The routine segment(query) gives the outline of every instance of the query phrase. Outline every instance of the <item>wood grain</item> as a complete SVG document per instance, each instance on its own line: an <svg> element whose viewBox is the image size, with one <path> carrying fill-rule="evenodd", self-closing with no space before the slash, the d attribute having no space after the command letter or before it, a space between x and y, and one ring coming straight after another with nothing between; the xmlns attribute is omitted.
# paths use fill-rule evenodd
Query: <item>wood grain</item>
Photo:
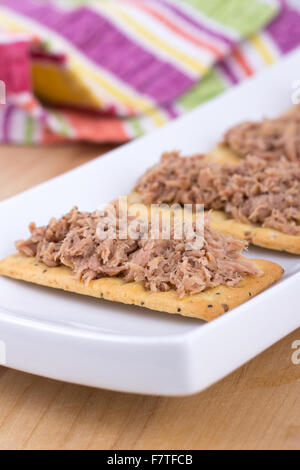
<svg viewBox="0 0 300 470"><path fill-rule="evenodd" d="M0 367L0 449L180 449L300 449L300 366L292 363L292 342L300 339L299 329L220 382L201 393L190 397L172 398L152 397L119 393L63 383ZM0 147L0 200L85 162L110 148L80 144L40 148L22 147Z"/></svg>

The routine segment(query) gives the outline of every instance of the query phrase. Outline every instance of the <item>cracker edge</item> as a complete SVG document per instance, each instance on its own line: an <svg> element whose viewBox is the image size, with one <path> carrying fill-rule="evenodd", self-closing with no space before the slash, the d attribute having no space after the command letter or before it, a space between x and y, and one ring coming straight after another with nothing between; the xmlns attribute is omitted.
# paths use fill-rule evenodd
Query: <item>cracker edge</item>
<svg viewBox="0 0 300 470"><path fill-rule="evenodd" d="M283 270L278 264L264 260L248 260L263 271L264 275L260 277L250 276L244 279L235 287L221 286L207 290L199 294L188 295L180 299L175 290L167 292L150 292L145 289L142 282L135 282L125 283L121 278L104 278L92 281L87 285L73 276L71 270L65 266L53 267L48 267L42 263L38 263L35 258L16 253L0 261L0 275L52 288L56 288L75 293L122 303L144 307L152 310L202 319L206 321L210 321L250 299L270 286L282 276Z"/></svg>
<svg viewBox="0 0 300 470"><path fill-rule="evenodd" d="M227 235L230 235L241 240L245 240L254 245L265 248L280 251L284 251L293 254L300 255L300 236L286 234L280 231L249 224L239 222L228 216L225 212L212 210L210 213L210 226L214 229ZM242 160L234 152L227 147L220 144L206 155L207 160L225 164L237 164ZM129 204L143 202L140 194L136 192L129 193Z"/></svg>
<svg viewBox="0 0 300 470"><path fill-rule="evenodd" d="M246 240L255 245L265 248L288 252L292 254L300 254L300 236L286 234L277 230L261 227L251 224L241 223L228 216L222 211L211 211L211 227L216 230L243 240ZM240 162L241 158L226 146L220 144L208 154L208 160L228 164L236 164Z"/></svg>

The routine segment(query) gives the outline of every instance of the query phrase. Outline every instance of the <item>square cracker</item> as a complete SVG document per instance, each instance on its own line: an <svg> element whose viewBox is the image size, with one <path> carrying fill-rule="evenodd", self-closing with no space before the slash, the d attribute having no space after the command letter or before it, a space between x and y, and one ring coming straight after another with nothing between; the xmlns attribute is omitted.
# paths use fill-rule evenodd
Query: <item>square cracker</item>
<svg viewBox="0 0 300 470"><path fill-rule="evenodd" d="M280 231L248 223L242 223L237 221L222 211L216 211L212 210L210 213L210 226L214 229L227 235L230 235L239 239L245 240L254 245L279 251L283 251L295 254L300 254L300 235L290 235ZM221 144L207 154L206 159L217 163L233 165L238 164L241 160L234 152L227 147ZM141 202L141 195L133 191L129 196L129 204Z"/></svg>
<svg viewBox="0 0 300 470"><path fill-rule="evenodd" d="M277 230L262 227L258 225L243 223L237 221L222 211L210 210L210 227L224 234L232 236L241 240L245 240L254 245L279 251L285 251L294 254L300 254L300 236L286 234ZM132 192L128 197L129 206L130 204L131 208L133 204L141 202L141 195L136 192Z"/></svg>
<svg viewBox="0 0 300 470"><path fill-rule="evenodd" d="M211 211L210 224L212 228L228 235L230 235L243 240L246 240L255 245L266 248L281 251L285 251L294 254L300 254L300 235L290 235L280 231L248 223L242 223L237 221L226 214L222 211ZM238 164L241 160L234 152L225 146L219 145L209 153L207 157L210 161L214 161L224 164Z"/></svg>
<svg viewBox="0 0 300 470"><path fill-rule="evenodd" d="M271 285L282 276L283 270L278 264L263 260L248 260L262 270L264 274L260 277L249 276L241 281L236 287L221 286L208 289L201 293L193 295L187 295L182 298L173 290L166 292L153 292L146 290L142 282L133 282L127 283L117 277L107 277L91 281L88 285L78 280L72 273L70 269L64 266L54 267L48 267L41 263L37 262L35 258L19 254L14 254L0 261L0 274L8 277L25 281L40 285L64 290L75 293L113 301L145 307L153 310L192 317L208 321L212 320L256 295Z"/></svg>

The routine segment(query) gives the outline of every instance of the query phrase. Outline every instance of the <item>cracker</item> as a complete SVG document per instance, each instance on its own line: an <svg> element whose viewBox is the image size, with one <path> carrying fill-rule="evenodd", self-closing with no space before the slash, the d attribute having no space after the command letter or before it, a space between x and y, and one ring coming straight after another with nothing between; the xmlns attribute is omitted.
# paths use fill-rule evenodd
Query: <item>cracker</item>
<svg viewBox="0 0 300 470"><path fill-rule="evenodd" d="M266 228L256 225L248 223L242 223L237 221L222 211L210 211L210 224L213 229L223 233L240 239L245 240L254 245L261 247L275 250L288 252L294 254L300 254L300 235L290 235L274 229ZM209 161L213 161L217 163L233 165L238 164L241 160L234 152L227 147L220 144L210 152L205 158ZM129 204L142 202L141 194L133 191L129 196Z"/></svg>
<svg viewBox="0 0 300 470"><path fill-rule="evenodd" d="M219 144L207 154L206 158L207 160L222 164L237 164L241 162L241 158L227 146L222 144Z"/></svg>
<svg viewBox="0 0 300 470"><path fill-rule="evenodd" d="M294 254L300 254L300 235L290 235L274 229L266 228L256 225L248 223L242 223L235 220L221 211L211 211L211 227L221 232L243 240L247 240L254 245L279 251L285 251ZM235 164L242 160L230 149L221 145L219 145L208 154L208 159L221 163Z"/></svg>
<svg viewBox="0 0 300 470"><path fill-rule="evenodd" d="M294 254L300 254L300 236L286 234L276 230L239 222L231 218L221 211L211 211L210 226L214 229L225 234L244 240L248 241L252 244L261 247L275 250L288 252Z"/></svg>
<svg viewBox="0 0 300 470"><path fill-rule="evenodd" d="M19 254L14 254L0 261L0 274L8 277L25 281L40 285L64 290L75 293L118 302L140 306L153 310L197 318L207 321L212 320L248 300L267 288L281 277L283 270L278 264L263 260L248 260L265 273L260 277L249 276L241 281L236 287L221 286L209 289L199 294L187 295L180 299L174 289L168 292L153 292L146 290L142 282L134 282L126 283L121 278L113 277L108 277L92 281L88 284L78 280L72 273L70 269L64 266L54 267L48 267L42 263L38 263L35 258Z"/></svg>
<svg viewBox="0 0 300 470"><path fill-rule="evenodd" d="M215 161L219 161L221 163L229 163L230 161L233 163L241 161L244 157L241 156L237 153L232 150L225 142L220 142L209 154ZM283 117L295 114L296 112L299 116L300 109L300 105L293 106L280 115L279 117Z"/></svg>
<svg viewBox="0 0 300 470"><path fill-rule="evenodd" d="M254 245L261 247L275 250L288 252L292 254L300 254L300 236L286 234L277 230L262 227L257 225L238 222L222 211L209 210L210 218L210 224L211 228L224 234L232 236L241 240L245 240ZM128 196L129 210L130 213L132 204L141 203L141 196L138 192L133 192Z"/></svg>

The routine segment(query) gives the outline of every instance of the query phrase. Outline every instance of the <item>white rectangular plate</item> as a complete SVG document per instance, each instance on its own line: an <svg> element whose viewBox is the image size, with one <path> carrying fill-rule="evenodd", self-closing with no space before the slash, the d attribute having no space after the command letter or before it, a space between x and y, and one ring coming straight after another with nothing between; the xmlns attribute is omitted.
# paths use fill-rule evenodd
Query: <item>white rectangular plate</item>
<svg viewBox="0 0 300 470"><path fill-rule="evenodd" d="M62 380L110 389L141 393L168 395L190 394L202 390L243 364L300 325L298 293L300 282L300 257L270 251L251 248L248 256L265 258L280 263L286 270L281 281L260 295L209 324L200 321L62 292L0 277L0 329L1 361L9 367ZM83 210L92 210L102 203L128 193L145 169L159 160L161 152L178 148L185 154L208 151L214 146L228 127L244 119L259 119L263 116L275 116L291 106L292 83L299 78L300 49L275 66L165 127L74 170L5 201L0 204L1 235L0 252L1 258L14 252L13 240L28 236L27 224L32 220L40 224L47 223L50 216L63 214L76 204Z"/></svg>

